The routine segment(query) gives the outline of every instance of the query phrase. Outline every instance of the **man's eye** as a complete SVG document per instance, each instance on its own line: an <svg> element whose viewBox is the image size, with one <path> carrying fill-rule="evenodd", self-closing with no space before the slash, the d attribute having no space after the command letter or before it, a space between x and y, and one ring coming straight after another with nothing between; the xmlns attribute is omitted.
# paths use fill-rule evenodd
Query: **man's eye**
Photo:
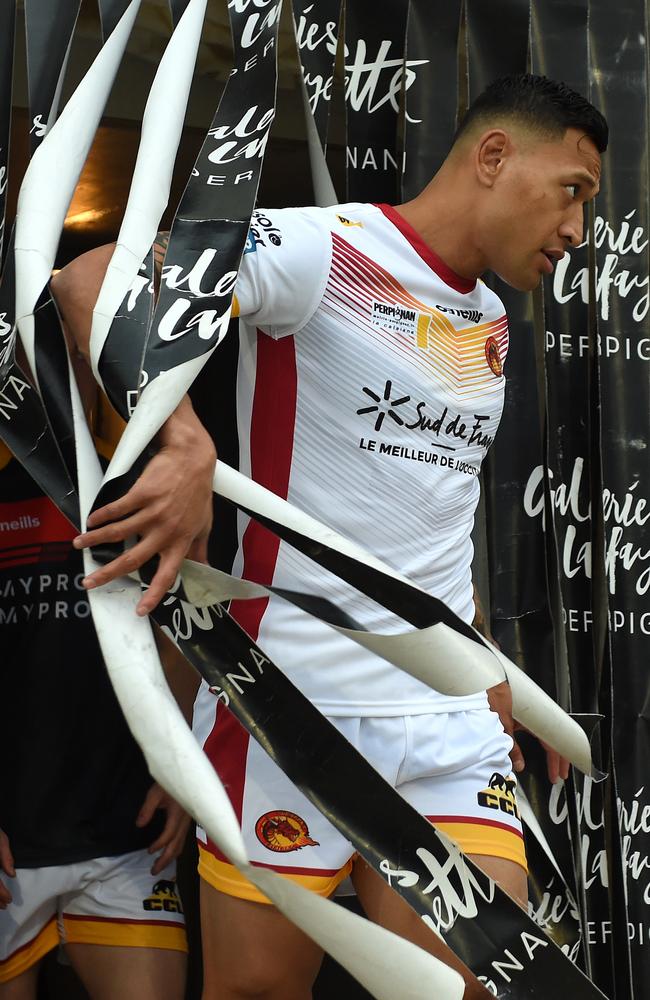
<svg viewBox="0 0 650 1000"><path fill-rule="evenodd" d="M577 184L570 184L564 186L572 198L575 198L579 187Z"/></svg>

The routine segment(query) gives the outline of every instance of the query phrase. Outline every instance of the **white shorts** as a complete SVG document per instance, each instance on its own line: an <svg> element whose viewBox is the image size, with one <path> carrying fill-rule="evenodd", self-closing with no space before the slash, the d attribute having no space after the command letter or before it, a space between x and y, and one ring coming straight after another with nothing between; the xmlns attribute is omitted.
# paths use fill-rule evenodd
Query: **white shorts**
<svg viewBox="0 0 650 1000"><path fill-rule="evenodd" d="M9 981L23 973L59 944L74 943L160 948L187 951L183 910L175 885L176 864L172 863L155 876L151 875L152 857L145 849L124 855L95 859L64 866L16 869L16 878L2 877L14 898L5 911L0 909L0 983Z"/></svg>
<svg viewBox="0 0 650 1000"><path fill-rule="evenodd" d="M503 857L527 868L522 828L515 796L516 787L509 756L513 741L506 735L497 715L486 709L410 716L371 718L336 717L329 720L412 806L458 843L465 853ZM212 727L203 738L204 749L224 783L242 827L248 856L254 865L274 869L322 895L330 895L352 869L356 850L283 773L219 701ZM227 894L262 902L266 898L234 868L199 829L199 875L212 886ZM201 718L196 730L200 739Z"/></svg>

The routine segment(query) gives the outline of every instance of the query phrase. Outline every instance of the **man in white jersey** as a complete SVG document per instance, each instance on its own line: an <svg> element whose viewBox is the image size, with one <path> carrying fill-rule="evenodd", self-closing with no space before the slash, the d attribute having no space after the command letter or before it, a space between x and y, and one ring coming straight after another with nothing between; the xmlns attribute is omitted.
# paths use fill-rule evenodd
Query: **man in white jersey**
<svg viewBox="0 0 650 1000"><path fill-rule="evenodd" d="M524 292L535 288L568 248L583 241L583 206L596 192L608 127L598 111L568 88L540 77L520 76L497 81L472 106L441 169L417 199L397 207L358 205L256 212L236 289L235 308L240 317L238 415L243 472L360 544L442 600L467 622L473 619L470 535L479 492L478 474L501 417L508 332L503 304L478 278L488 268ZM484 693L464 699L443 697L289 605L273 599L233 603L230 611L300 688L407 800L459 843L464 851L522 904L526 899L526 860L509 756L514 744ZM291 783L203 685L195 709L195 730L230 793L252 860L328 896L349 873L368 916L454 963L447 949ZM206 1000L263 997L267 1000L306 1000L323 956L314 943L270 906L199 832ZM373 631L395 632L405 625L248 519L241 518L237 569L249 580L328 596ZM83 283L88 298L110 254L102 249L65 269L57 291L65 315L86 339L91 300L79 308L79 322L69 317ZM490 694L508 730L513 730L507 691L501 686ZM467 997L484 995L466 969ZM100 528L81 540L90 545L108 538ZM111 567L94 575L98 584L111 578ZM564 765L552 760L551 775L565 774Z"/></svg>

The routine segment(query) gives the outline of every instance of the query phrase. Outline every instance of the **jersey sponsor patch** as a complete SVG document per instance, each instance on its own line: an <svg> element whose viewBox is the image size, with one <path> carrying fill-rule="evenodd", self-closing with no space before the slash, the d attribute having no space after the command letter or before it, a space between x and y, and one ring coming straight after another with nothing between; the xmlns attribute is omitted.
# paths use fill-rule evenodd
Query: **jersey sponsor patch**
<svg viewBox="0 0 650 1000"><path fill-rule="evenodd" d="M336 217L341 224L347 227L353 227L364 228L362 222L358 221L352 220L341 215L337 214Z"/></svg>
<svg viewBox="0 0 650 1000"><path fill-rule="evenodd" d="M421 325L428 329L431 317L409 306L373 299L371 307L371 325L377 328L410 335L416 334Z"/></svg>
<svg viewBox="0 0 650 1000"><path fill-rule="evenodd" d="M281 230L273 223L272 219L260 211L253 212L253 214L246 247L251 239L253 243L252 249L255 250L260 246L264 246L268 243L275 246L282 246L283 236ZM252 252L249 250L244 252Z"/></svg>
<svg viewBox="0 0 650 1000"><path fill-rule="evenodd" d="M436 305L435 309L440 312L459 317L475 324L479 324L483 317L483 313L474 309L462 309L447 307L437 304Z"/></svg>
<svg viewBox="0 0 650 1000"><path fill-rule="evenodd" d="M283 853L297 850L309 846L318 846L318 842L310 838L307 823L299 816L291 812L281 811L272 811L264 814L256 821L255 832L260 842L271 851Z"/></svg>

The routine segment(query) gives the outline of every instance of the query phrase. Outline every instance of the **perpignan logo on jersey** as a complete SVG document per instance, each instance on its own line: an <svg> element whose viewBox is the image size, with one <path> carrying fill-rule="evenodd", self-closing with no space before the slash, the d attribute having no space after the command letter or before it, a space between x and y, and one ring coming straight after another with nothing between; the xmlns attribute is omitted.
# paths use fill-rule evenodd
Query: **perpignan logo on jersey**
<svg viewBox="0 0 650 1000"><path fill-rule="evenodd" d="M430 316L407 306L373 299L370 322L374 327L399 333L411 335L417 332L419 324L425 322L428 329Z"/></svg>

